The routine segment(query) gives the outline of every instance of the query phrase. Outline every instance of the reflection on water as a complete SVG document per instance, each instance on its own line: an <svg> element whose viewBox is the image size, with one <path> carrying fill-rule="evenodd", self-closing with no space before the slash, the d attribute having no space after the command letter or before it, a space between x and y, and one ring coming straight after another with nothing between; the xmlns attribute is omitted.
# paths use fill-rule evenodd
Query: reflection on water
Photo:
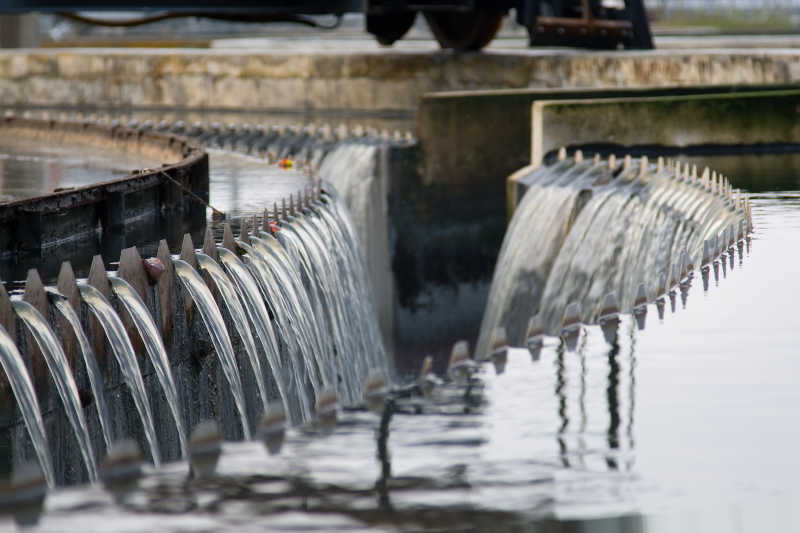
<svg viewBox="0 0 800 533"><path fill-rule="evenodd" d="M7 138L0 138L0 203L40 196L51 193L59 189L82 187L125 176L135 169L157 166L161 162L122 152L112 153L98 148L54 145L47 146L35 141L17 141Z"/></svg>
<svg viewBox="0 0 800 533"><path fill-rule="evenodd" d="M156 166L153 162L129 158L121 154L111 154L89 149L78 154L61 147L57 147L0 141L0 203L4 198L13 200L37 196L64 187L78 187L128 175L131 169ZM281 169L259 158L218 150L209 150L210 172L210 204L228 215L226 221L233 221L235 231L239 217L263 214L264 209L303 189L310 183L309 178L300 172ZM127 225L124 231L103 241L99 232L95 239L85 239L50 248L41 256L3 257L0 263L0 280L23 280L29 268L37 268L45 282L53 281L63 261L70 260L78 278L87 275L92 257L99 253L108 261L115 261L123 248L136 245L142 256L155 255L159 239L166 238L174 253L179 251L184 233L190 232L195 243L201 243L205 227L190 228L172 224L163 225L157 217ZM214 228L220 241L222 228L221 222L215 222Z"/></svg>
<svg viewBox="0 0 800 533"><path fill-rule="evenodd" d="M800 471L798 418L800 361L796 346L800 322L795 295L800 294L800 277L795 274L800 243L800 191L761 192L752 196L755 232L750 243L723 256L729 268L718 271L719 282L685 284L680 291L686 305L667 306L662 319L651 304L646 328L639 331L632 317L622 317L615 342L609 344L599 326L584 327L574 351L555 338L547 338L536 360L524 349L512 349L504 374L485 364L470 389L452 384L441 387L431 401L399 400L386 440L375 442L380 416L359 411L342 412L342 423L326 438L293 432L280 456L270 457L259 443L226 443L218 478L187 482L185 463L149 475L126 503L118 504L97 488L63 490L50 497L41 530L132 529L156 528L167 531L340 529L345 530L638 531L790 531L797 527ZM741 181L754 189L759 180Z"/></svg>

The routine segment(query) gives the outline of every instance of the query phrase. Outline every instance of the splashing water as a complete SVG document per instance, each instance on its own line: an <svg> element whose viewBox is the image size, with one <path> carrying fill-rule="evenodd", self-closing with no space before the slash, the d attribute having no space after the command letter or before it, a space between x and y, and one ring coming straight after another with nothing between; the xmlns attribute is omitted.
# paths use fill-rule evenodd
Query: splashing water
<svg viewBox="0 0 800 533"><path fill-rule="evenodd" d="M268 401L263 372L254 339L248 324L247 317L238 296L234 285L219 265L210 257L202 253L196 254L199 267L207 271L217 285L220 293L241 338L250 362L256 380L256 384L261 398L264 412L268 409Z"/></svg>
<svg viewBox="0 0 800 533"><path fill-rule="evenodd" d="M218 251L221 262L234 281L236 290L255 329L263 348L286 413L294 413L290 408L285 375L281 368L278 344L263 300L260 296L258 286L248 270L235 253L227 249L219 247ZM310 415L310 411L300 413L296 420L301 421Z"/></svg>
<svg viewBox="0 0 800 533"><path fill-rule="evenodd" d="M20 410L25 425L49 488L55 486L54 472L49 452L49 448L42 418L35 391L24 363L20 354L12 339L4 327L0 324L0 363L11 386L12 391Z"/></svg>
<svg viewBox="0 0 800 533"><path fill-rule="evenodd" d="M141 373L133 348L122 323L114 309L99 290L91 285L79 284L78 286L81 296L103 328L112 351L117 361L124 380L131 392L132 397L141 421L153 463L158 467L161 462L161 457L152 416Z"/></svg>
<svg viewBox="0 0 800 533"><path fill-rule="evenodd" d="M76 384L73 377L65 354L54 333L45 319L30 303L22 300L14 300L12 305L17 315L23 322L33 336L42 353L62 402L67 417L72 427L80 449L90 481L94 483L97 479L97 465L91 449L91 442L86 421L81 405Z"/></svg>
<svg viewBox="0 0 800 533"><path fill-rule="evenodd" d="M98 416L106 448L110 447L113 439L110 431L111 425L108 409L103 390L103 378L90 343L83 329L79 318L67 299L59 293L50 293L50 299L57 309L70 324L77 339L86 368L89 381L95 401Z"/></svg>
<svg viewBox="0 0 800 533"><path fill-rule="evenodd" d="M127 281L117 277L110 277L109 279L112 289L132 319L143 341L147 353L154 368L176 426L183 458L188 456L185 427L179 409L179 401L167 354L160 334L146 306L139 295Z"/></svg>
<svg viewBox="0 0 800 533"><path fill-rule="evenodd" d="M238 412L245 440L249 440L251 435L246 415L244 394L240 376L231 342L221 314L210 291L202 279L192 266L180 259L174 259L175 270L178 277L189 292L195 302L217 352L222 369L230 388L236 408Z"/></svg>

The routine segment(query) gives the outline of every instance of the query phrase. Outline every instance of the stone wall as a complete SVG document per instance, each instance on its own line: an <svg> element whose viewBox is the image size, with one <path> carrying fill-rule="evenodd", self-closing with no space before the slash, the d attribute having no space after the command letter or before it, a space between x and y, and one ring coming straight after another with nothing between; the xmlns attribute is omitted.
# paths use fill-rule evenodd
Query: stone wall
<svg viewBox="0 0 800 533"><path fill-rule="evenodd" d="M423 94L435 91L510 88L583 88L684 86L695 85L792 83L800 77L800 52L791 50L766 52L725 50L704 52L660 51L622 52L548 51L492 52L461 54L393 52L389 53L307 52L244 53L240 50L163 49L56 49L48 50L0 50L0 101L5 105L71 105L121 107L130 106L216 108L397 111L415 109Z"/></svg>

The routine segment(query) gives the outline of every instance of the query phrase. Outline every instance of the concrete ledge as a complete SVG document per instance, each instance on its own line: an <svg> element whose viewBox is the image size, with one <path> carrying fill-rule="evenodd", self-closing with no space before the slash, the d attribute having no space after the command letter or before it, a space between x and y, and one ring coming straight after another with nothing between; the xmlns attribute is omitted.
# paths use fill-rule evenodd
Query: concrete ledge
<svg viewBox="0 0 800 533"><path fill-rule="evenodd" d="M547 154L561 147L593 146L599 151L651 151L655 147L723 152L740 149L745 146L750 148L771 146L784 149L800 143L800 124L797 120L800 110L800 89L748 92L724 94L693 94L655 97L544 101L534 102L532 106L531 151L531 165L512 174L507 181L507 200L509 213L513 211L520 196L516 181L528 171L541 165Z"/></svg>
<svg viewBox="0 0 800 533"><path fill-rule="evenodd" d="M724 50L696 52L655 51L591 52L576 50L529 50L459 54L444 52L426 53L389 51L372 53L305 49L299 52L184 49L92 49L0 50L0 100L6 105L55 105L221 108L396 111L415 109L423 93L472 89L551 87L569 88L642 87L732 84L790 83L800 77L800 52L790 50L765 52Z"/></svg>
<svg viewBox="0 0 800 533"><path fill-rule="evenodd" d="M420 142L428 155L426 159L425 176L427 182L449 183L453 182L484 183L488 186L497 185L501 176L507 176L517 169L530 163L531 105L538 101L599 99L614 98L637 99L651 97L746 93L760 91L782 91L794 89L794 85L703 85L684 87L585 89L537 89L460 91L426 94L422 98L417 116Z"/></svg>
<svg viewBox="0 0 800 533"><path fill-rule="evenodd" d="M186 227L205 227L205 206L196 201L188 200L186 190L208 202L209 180L207 154L196 144L184 138L119 127L107 127L92 123L60 122L6 117L0 120L0 137L23 139L39 143L72 147L90 146L123 153L134 154L165 163L154 169L145 169L122 178L112 179L88 186L73 188L37 197L0 204L0 225L11 229L0 233L0 257L29 256L42 259L45 248L51 256L54 247L86 241L106 243L133 221L138 226L169 218L171 225L180 229Z"/></svg>
<svg viewBox="0 0 800 533"><path fill-rule="evenodd" d="M696 145L727 145L731 146L796 143L800 137L800 123L796 120L800 112L800 90L730 94L711 94L630 99L622 98L534 102L532 112L531 163L534 167L541 164L545 155L561 146L601 142L626 147L641 145L660 145L678 147L688 147Z"/></svg>

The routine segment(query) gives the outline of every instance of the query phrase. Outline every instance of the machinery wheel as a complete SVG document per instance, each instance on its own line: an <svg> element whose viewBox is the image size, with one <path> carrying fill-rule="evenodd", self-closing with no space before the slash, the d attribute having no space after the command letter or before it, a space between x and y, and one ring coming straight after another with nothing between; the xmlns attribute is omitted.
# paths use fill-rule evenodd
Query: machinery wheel
<svg viewBox="0 0 800 533"><path fill-rule="evenodd" d="M494 38L500 27L504 12L486 9L477 9L469 12L425 12L424 15L428 25L442 48L451 48L457 50L478 50L484 47Z"/></svg>
<svg viewBox="0 0 800 533"><path fill-rule="evenodd" d="M414 23L416 16L416 12L411 11L409 12L402 12L382 14L369 14L366 18L366 26L367 32L373 34L378 42L382 45L389 46L404 36Z"/></svg>

